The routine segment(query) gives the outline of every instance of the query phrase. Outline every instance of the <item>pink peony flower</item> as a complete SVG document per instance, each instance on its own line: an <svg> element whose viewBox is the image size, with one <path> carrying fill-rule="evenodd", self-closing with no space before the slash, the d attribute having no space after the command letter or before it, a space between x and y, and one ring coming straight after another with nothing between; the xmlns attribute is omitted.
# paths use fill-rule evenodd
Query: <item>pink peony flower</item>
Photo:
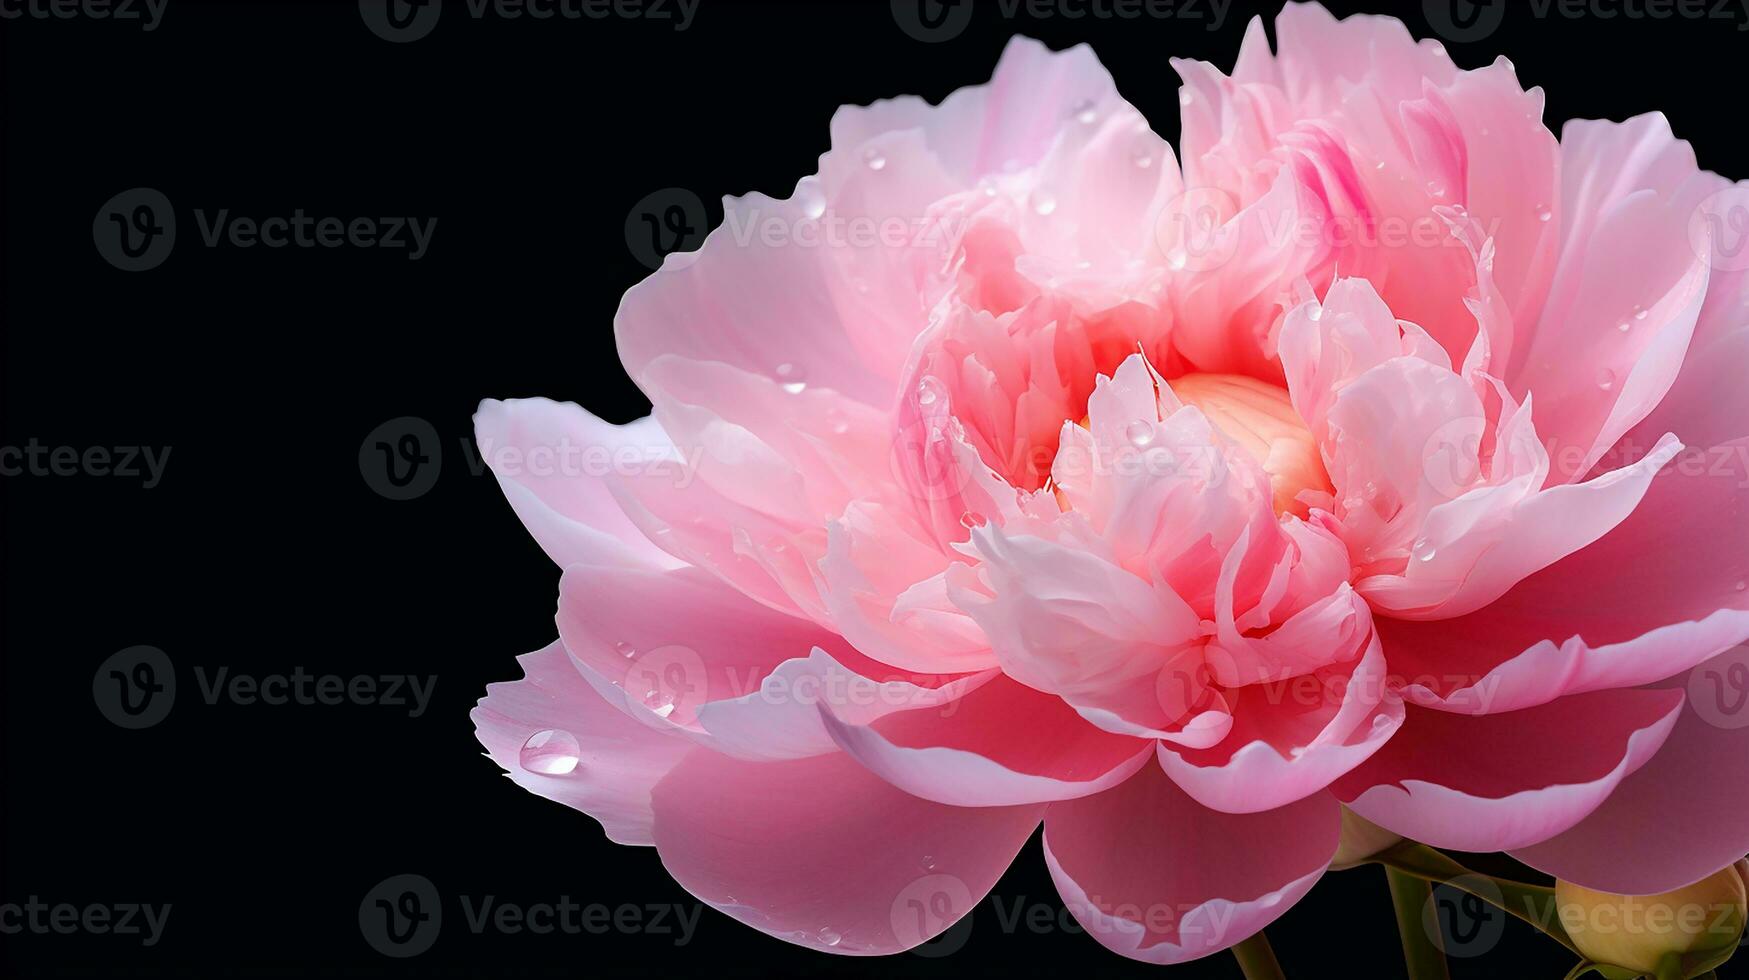
<svg viewBox="0 0 1749 980"><path fill-rule="evenodd" d="M615 323L622 362L653 404L653 417L621 427L544 398L483 403L476 420L480 445L518 516L562 569L556 643L522 658L525 679L491 686L473 716L488 754L525 788L591 814L616 842L655 846L673 877L703 901L776 937L837 953L886 954L929 940L980 901L1042 821L1046 862L1068 908L1103 945L1160 964L1204 955L1250 937L1309 891L1336 854L1343 805L1392 834L1467 851L1502 851L1590 889L1660 893L1715 873L1748 849L1749 737L1715 699L1749 635L1749 293L1740 239L1749 189L1701 170L1661 116L1568 123L1558 140L1506 61L1466 72L1397 21L1291 5L1276 22L1276 51L1253 21L1232 74L1183 61L1181 157L1119 95L1091 51L1013 41L989 82L932 106L912 97L839 111L828 151L790 198L729 198L725 226L627 293Z"/></svg>

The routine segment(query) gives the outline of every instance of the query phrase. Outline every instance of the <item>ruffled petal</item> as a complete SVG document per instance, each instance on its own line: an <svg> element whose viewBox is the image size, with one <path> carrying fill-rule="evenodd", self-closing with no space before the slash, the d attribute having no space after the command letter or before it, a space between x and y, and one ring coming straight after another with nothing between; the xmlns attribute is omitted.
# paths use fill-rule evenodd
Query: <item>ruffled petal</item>
<svg viewBox="0 0 1749 980"><path fill-rule="evenodd" d="M1073 916L1101 944L1125 957L1155 964L1180 963L1222 950L1254 935L1304 896L1325 870L1340 841L1340 807L1325 793L1264 813L1236 815L1207 810L1184 793L1157 767L1148 766L1120 786L1101 794L1051 806L1046 817L1045 857L1060 895Z"/></svg>
<svg viewBox="0 0 1749 980"><path fill-rule="evenodd" d="M556 642L519 658L525 674L519 681L493 683L470 714L477 738L512 781L532 792L586 813L600 822L610 841L630 845L651 845L651 790L694 746L687 740L639 723L605 699L584 680L560 643ZM536 734L553 733L527 752L529 761L524 763L525 747Z"/></svg>
<svg viewBox="0 0 1749 980"><path fill-rule="evenodd" d="M1043 806L958 808L925 801L889 785L841 753L765 764L733 760L699 749L680 763L653 790L654 842L669 873L695 897L742 922L785 941L826 952L850 955L883 955L914 947L945 930L982 900L1039 824Z"/></svg>
<svg viewBox="0 0 1749 980"><path fill-rule="evenodd" d="M1547 839L1573 826L1599 806L1627 776L1653 756L1675 725L1683 702L1681 691L1625 690L1574 695L1543 706L1505 714L1472 717L1411 707L1397 735L1364 764L1335 782L1332 791L1359 815L1398 834L1435 846L1482 852L1521 847Z"/></svg>

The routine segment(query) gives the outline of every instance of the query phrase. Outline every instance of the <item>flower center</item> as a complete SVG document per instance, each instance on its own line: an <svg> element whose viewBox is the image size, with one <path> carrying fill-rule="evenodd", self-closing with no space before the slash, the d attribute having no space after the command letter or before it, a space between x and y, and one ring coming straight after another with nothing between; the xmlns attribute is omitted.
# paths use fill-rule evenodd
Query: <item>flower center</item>
<svg viewBox="0 0 1749 980"><path fill-rule="evenodd" d="M1196 407L1228 438L1245 450L1269 477L1275 512L1306 517L1308 506L1295 498L1302 490L1333 492L1315 440L1293 407L1286 389L1242 375L1191 373L1169 380L1170 389L1182 402Z"/></svg>

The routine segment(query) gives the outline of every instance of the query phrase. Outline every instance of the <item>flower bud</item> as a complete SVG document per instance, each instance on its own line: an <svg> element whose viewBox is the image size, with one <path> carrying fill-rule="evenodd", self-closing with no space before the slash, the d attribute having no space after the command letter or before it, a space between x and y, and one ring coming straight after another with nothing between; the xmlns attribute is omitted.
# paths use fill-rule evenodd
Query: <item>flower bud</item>
<svg viewBox="0 0 1749 980"><path fill-rule="evenodd" d="M1651 974L1672 954L1680 958L1684 977L1694 977L1721 964L1737 946L1744 930L1746 911L1745 873L1749 866L1741 861L1691 885L1669 892L1648 896L1624 896L1590 890L1565 881L1557 881L1555 889L1561 924L1579 951L1595 963Z"/></svg>

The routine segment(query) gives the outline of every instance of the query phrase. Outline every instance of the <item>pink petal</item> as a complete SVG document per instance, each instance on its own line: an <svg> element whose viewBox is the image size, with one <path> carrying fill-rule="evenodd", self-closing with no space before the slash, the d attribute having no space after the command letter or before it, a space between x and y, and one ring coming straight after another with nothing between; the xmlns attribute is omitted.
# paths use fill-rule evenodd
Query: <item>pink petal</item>
<svg viewBox="0 0 1749 980"><path fill-rule="evenodd" d="M1086 721L1056 696L1040 693L1004 677L979 686L952 703L892 712L862 724L848 723L828 706L821 706L826 726L841 747L873 772L909 793L942 803L959 806L996 806L1061 800L1099 792L1119 783L1145 764L1152 753L1152 741L1104 732Z"/></svg>
<svg viewBox="0 0 1749 980"><path fill-rule="evenodd" d="M1271 679L1226 693L1234 719L1233 730L1221 744L1209 749L1187 750L1160 743L1159 763L1176 784L1202 805L1227 813L1254 813L1280 807L1316 794L1379 751L1404 722L1403 701L1387 694L1385 659L1376 635L1368 638L1363 655L1356 661L1293 677Z"/></svg>
<svg viewBox="0 0 1749 980"><path fill-rule="evenodd" d="M1072 914L1102 945L1128 958L1159 964L1179 963L1214 953L1254 935L1300 899L1323 874L1340 840L1340 807L1325 793L1264 813L1232 815L1206 809L1178 789L1158 768L1149 765L1123 784L1099 795L1051 805L1046 818L1045 857L1058 891Z"/></svg>
<svg viewBox="0 0 1749 980"><path fill-rule="evenodd" d="M843 663L867 664L839 637L807 621L785 615L759 605L699 568L658 572L618 567L577 565L567 570L561 581L557 621L560 635L572 657L589 670L600 691L634 717L653 727L709 741L697 714L709 702L737 699L759 691L762 681L785 660L808 657L818 647ZM768 733L781 745L786 734L780 725Z"/></svg>
<svg viewBox="0 0 1749 980"><path fill-rule="evenodd" d="M1562 147L1563 223L1560 258L1547 304L1505 379L1513 391L1534 395L1539 430L1559 448L1553 455L1555 479L1570 481L1583 477L1611 445L1655 407L1678 375L1707 291L1708 258L1690 248L1690 221L1699 202L1725 185L1718 176L1700 172L1688 147L1674 139L1663 116L1654 114L1619 123L1579 121L1566 126Z"/></svg>
<svg viewBox="0 0 1749 980"><path fill-rule="evenodd" d="M1332 785L1334 793L1361 816L1395 832L1431 845L1469 851L1491 851L1520 847L1546 839L1573 826L1601 804L1624 778L1651 758L1675 724L1683 699L1680 691L1623 690L1572 695L1539 707L1499 715L1465 716L1411 707L1398 734L1376 755Z"/></svg>
<svg viewBox="0 0 1749 980"><path fill-rule="evenodd" d="M1006 869L1039 822L1043 806L959 808L928 802L899 791L840 753L785 762L754 763L727 759L701 750L677 765L653 792L654 840L665 867L684 888L714 908L780 939L830 953L876 956L901 951L926 941L972 910Z"/></svg>
<svg viewBox="0 0 1749 980"><path fill-rule="evenodd" d="M669 480L683 479L687 465L655 420L649 417L623 426L606 423L574 404L534 398L483 401L475 416L476 440L482 460L493 472L512 507L541 547L562 567L582 561L631 561L659 568L677 567L683 563L652 543L624 513L602 480L617 468L650 473Z"/></svg>
<svg viewBox="0 0 1749 980"><path fill-rule="evenodd" d="M487 685L487 694L470 713L478 740L515 783L531 792L579 810L598 820L609 838L619 844L646 845L651 844L651 790L693 747L691 742L637 722L607 701L587 684L558 641L520 658L524 679ZM550 759L532 769L522 765L523 748L532 736L547 731L563 733L556 738L575 738L578 747L576 768L565 773L563 760Z"/></svg>
<svg viewBox="0 0 1749 980"><path fill-rule="evenodd" d="M1639 686L1677 674L1749 637L1749 549L1749 511L1741 504L1749 489L1749 438L1704 451L1690 449L1656 478L1635 511L1603 538L1528 578L1489 605L1460 618L1421 623L1379 617L1378 624L1394 674L1405 681L1404 696L1416 703L1469 714L1511 711L1583 691Z"/></svg>
<svg viewBox="0 0 1749 980"><path fill-rule="evenodd" d="M1540 870L1589 888L1630 895L1656 894L1685 886L1749 854L1749 822L1741 818L1749 806L1749 711L1744 710L1745 677L1749 675L1749 653L1738 647L1697 668L1690 677L1667 681L1687 688L1689 700L1666 743L1651 760L1621 783L1605 802L1576 826L1548 840L1512 851L1513 856Z"/></svg>

